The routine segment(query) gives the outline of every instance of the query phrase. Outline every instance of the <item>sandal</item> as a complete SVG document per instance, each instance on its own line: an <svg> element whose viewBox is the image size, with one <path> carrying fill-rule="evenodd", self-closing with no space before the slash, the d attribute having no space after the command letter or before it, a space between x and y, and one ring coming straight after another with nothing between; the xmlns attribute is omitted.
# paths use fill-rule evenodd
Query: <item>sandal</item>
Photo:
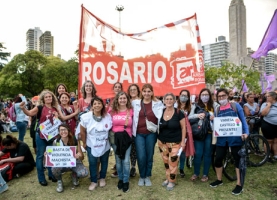
<svg viewBox="0 0 277 200"><path fill-rule="evenodd" d="M209 180L208 176L204 175L203 175L201 179L201 182L207 182Z"/></svg>
<svg viewBox="0 0 277 200"><path fill-rule="evenodd" d="M168 179L167 181L166 179L162 184L163 187L167 186L169 183Z"/></svg>
<svg viewBox="0 0 277 200"><path fill-rule="evenodd" d="M198 176L194 174L195 175L191 175L193 176L189 179L192 181L194 181L198 178L200 177Z"/></svg>

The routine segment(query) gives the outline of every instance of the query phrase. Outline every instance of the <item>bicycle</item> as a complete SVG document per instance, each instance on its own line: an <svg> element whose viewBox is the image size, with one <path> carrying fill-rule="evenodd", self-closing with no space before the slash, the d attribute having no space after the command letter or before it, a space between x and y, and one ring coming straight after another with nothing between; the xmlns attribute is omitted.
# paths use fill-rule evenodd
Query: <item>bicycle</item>
<svg viewBox="0 0 277 200"><path fill-rule="evenodd" d="M262 166L268 159L270 153L269 148L269 144L268 142L262 135L250 134L246 140L245 143L246 150L247 154L246 158L247 162L247 166L251 166L255 167ZM223 161L223 173L226 178L231 181L233 181L237 180L235 168L235 162L233 157L231 153L231 148L228 148L228 150L225 157ZM212 164L214 171L215 169L214 164L215 152L215 148L212 156L213 160Z"/></svg>

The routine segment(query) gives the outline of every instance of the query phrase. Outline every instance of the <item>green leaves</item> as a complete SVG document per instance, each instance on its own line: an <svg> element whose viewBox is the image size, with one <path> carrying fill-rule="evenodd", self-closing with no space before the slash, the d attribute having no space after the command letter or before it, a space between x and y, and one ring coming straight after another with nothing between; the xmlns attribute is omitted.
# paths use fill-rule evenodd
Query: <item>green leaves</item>
<svg viewBox="0 0 277 200"><path fill-rule="evenodd" d="M231 63L227 62L225 62L223 66L219 67L205 66L205 75L206 83L211 84L215 84L217 80L220 80L220 87L223 88L227 88L231 89L235 87L236 87L240 90L242 87L242 80L245 80L246 84L250 91L256 92L260 92L261 91L261 87L259 85L259 76L260 76L259 72L253 69L253 68L249 69L249 67L243 65L239 66L237 66Z"/></svg>
<svg viewBox="0 0 277 200"><path fill-rule="evenodd" d="M54 91L58 83L64 83L70 91L75 91L78 86L78 63L75 58L68 61L64 61L57 57L46 57L38 51L30 50L23 54L19 54L13 57L13 58L3 69L0 73L0 94L5 94L5 96L12 97L19 93L22 93L27 96L33 96L37 95L44 89L48 89Z"/></svg>

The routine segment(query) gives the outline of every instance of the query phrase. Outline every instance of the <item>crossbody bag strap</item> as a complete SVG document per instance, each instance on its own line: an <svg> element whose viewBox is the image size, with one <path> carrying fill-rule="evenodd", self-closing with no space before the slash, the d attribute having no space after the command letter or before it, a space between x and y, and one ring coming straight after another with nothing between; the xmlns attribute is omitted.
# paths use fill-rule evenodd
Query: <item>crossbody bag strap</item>
<svg viewBox="0 0 277 200"><path fill-rule="evenodd" d="M127 108L127 112L126 110L127 114L124 126L124 130L126 130L128 124L129 118L129 110Z"/></svg>
<svg viewBox="0 0 277 200"><path fill-rule="evenodd" d="M141 101L142 106L144 110L144 115L147 120L148 120L146 114L145 106L144 105L143 101Z"/></svg>

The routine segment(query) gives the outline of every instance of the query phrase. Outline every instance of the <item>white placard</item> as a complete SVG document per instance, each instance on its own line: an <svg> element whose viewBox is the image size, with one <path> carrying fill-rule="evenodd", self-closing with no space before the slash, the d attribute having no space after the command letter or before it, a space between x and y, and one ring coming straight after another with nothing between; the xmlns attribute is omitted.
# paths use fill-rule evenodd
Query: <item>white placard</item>
<svg viewBox="0 0 277 200"><path fill-rule="evenodd" d="M45 166L48 167L76 167L76 157L75 159L76 153L76 146L48 146L46 147Z"/></svg>
<svg viewBox="0 0 277 200"><path fill-rule="evenodd" d="M59 132L58 128L61 123L61 122L58 118L54 117L52 122L48 119L44 122L40 124L39 128L40 128L41 133L47 141L51 140L53 137L57 136Z"/></svg>
<svg viewBox="0 0 277 200"><path fill-rule="evenodd" d="M242 123L238 117L215 117L214 120L214 132L213 130L214 137L224 137L241 136L242 134Z"/></svg>

